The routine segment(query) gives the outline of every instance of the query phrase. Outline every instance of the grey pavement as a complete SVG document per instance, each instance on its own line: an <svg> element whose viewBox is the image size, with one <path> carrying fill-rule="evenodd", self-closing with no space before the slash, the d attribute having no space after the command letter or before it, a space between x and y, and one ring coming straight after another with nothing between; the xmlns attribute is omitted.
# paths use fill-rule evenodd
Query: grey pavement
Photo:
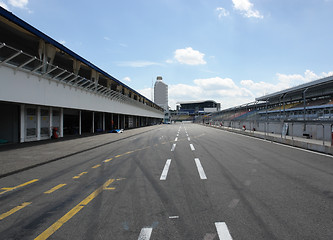
<svg viewBox="0 0 333 240"><path fill-rule="evenodd" d="M0 177L3 177L24 170L66 157L70 156L74 154L97 148L104 145L111 144L117 141L146 132L147 132L159 127L159 125L151 126L134 129L126 130L122 133L108 133L65 140L67 138L55 140L47 140L38 142L18 144L6 147L5 145L0 148Z"/></svg>

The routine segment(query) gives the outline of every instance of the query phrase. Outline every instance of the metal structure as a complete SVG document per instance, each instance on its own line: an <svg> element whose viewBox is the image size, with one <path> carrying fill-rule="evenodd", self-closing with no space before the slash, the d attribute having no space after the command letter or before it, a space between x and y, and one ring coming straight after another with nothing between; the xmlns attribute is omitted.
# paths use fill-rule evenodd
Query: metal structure
<svg viewBox="0 0 333 240"><path fill-rule="evenodd" d="M0 120L0 142L22 142L49 139L55 130L59 131L59 136L88 133L103 132L117 128L125 129L150 125L160 123L165 115L162 108L133 89L118 80L88 61L6 10L0 7L0 110L2 118Z"/></svg>

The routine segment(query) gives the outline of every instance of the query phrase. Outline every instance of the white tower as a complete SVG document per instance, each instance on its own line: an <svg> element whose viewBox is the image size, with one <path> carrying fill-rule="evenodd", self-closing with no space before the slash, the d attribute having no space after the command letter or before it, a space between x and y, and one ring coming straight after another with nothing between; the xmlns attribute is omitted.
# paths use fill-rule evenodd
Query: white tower
<svg viewBox="0 0 333 240"><path fill-rule="evenodd" d="M154 86L154 102L161 107L166 111L168 111L168 85L163 82L161 76L158 76Z"/></svg>

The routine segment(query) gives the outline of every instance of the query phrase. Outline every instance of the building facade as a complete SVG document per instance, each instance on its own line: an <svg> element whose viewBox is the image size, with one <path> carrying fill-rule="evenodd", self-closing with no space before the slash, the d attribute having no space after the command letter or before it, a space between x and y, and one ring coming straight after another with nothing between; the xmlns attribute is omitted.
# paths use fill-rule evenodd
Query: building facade
<svg viewBox="0 0 333 240"><path fill-rule="evenodd" d="M163 109L133 89L121 82L93 64L11 13L0 7L0 109L1 113L0 126L0 143L12 143L34 141L49 139L56 129L58 137L69 135L80 135L86 133L105 132L109 130L120 128L125 129L145 126L159 123L164 116Z"/></svg>

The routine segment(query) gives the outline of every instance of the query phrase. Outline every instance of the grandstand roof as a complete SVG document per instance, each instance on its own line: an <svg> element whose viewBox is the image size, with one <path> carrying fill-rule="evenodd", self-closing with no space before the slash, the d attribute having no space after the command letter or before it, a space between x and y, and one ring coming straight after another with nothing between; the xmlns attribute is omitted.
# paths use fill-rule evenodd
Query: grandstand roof
<svg viewBox="0 0 333 240"><path fill-rule="evenodd" d="M259 101L268 101L272 103L280 101L283 96L287 101L294 101L303 99L303 92L306 92L306 98L313 97L318 97L320 96L333 94L333 76L329 76L324 78L313 81L294 87L280 91L260 97L259 97L254 100Z"/></svg>
<svg viewBox="0 0 333 240"><path fill-rule="evenodd" d="M121 85L130 90L134 93L143 98L148 102L150 102L154 104L153 102L136 91L120 81L112 76L93 64L77 54L58 42L37 29L32 26L26 22L16 16L10 12L1 7L0 8L0 16L4 17L5 18L9 21L24 29L26 31L40 38L46 42L52 45L79 61L98 72L106 77L111 79L115 82Z"/></svg>
<svg viewBox="0 0 333 240"><path fill-rule="evenodd" d="M197 104L209 102L212 102L217 104L217 102L213 100L195 100L193 101L186 101L178 102L176 103L181 105L184 104Z"/></svg>

